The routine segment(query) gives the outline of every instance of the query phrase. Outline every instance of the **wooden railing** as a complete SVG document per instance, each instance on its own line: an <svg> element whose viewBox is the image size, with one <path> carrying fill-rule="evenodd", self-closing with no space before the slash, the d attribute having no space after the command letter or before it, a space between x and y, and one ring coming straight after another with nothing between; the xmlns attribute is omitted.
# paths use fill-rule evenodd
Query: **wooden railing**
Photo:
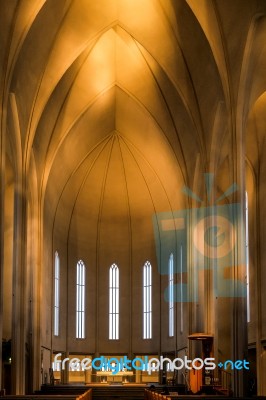
<svg viewBox="0 0 266 400"><path fill-rule="evenodd" d="M225 370L220 369L216 369L215 372L214 376L212 380L212 385L216 388L217 392L224 393L224 394L229 396L231 394L232 386L231 377L231 373Z"/></svg>
<svg viewBox="0 0 266 400"><path fill-rule="evenodd" d="M151 390L145 389L144 392L144 399L147 400L167 400L167 395L164 395L157 392Z"/></svg>
<svg viewBox="0 0 266 400"><path fill-rule="evenodd" d="M92 400L92 389L90 389L88 390L82 394L77 397L76 400Z"/></svg>
<svg viewBox="0 0 266 400"><path fill-rule="evenodd" d="M90 389L79 395L80 394L48 394L50 395L44 394L37 394L17 395L10 395L0 396L0 400L92 400L92 390L90 387Z"/></svg>
<svg viewBox="0 0 266 400"><path fill-rule="evenodd" d="M144 397L145 395L145 400L207 400L205 399L212 400L224 400L229 398L224 395L220 394L207 395L197 394L192 394L184 395L174 394L170 393L170 395L162 395L154 391L153 391L146 389L145 392ZM266 400L266 397L260 396L256 396L258 397L254 397L254 399L259 400ZM239 397L234 397L230 395L229 399L232 400L239 400ZM241 397L242 400L250 400L250 397Z"/></svg>
<svg viewBox="0 0 266 400"><path fill-rule="evenodd" d="M92 396L93 400L132 400L143 400L144 396L144 389L143 385L130 384L118 385L108 385L97 383L90 386L84 387L84 385L56 385L54 386L50 385L42 386L40 394L47 396L47 400L50 400L50 395L61 394L59 395L78 394L83 395L85 388L88 389L88 388L92 389Z"/></svg>

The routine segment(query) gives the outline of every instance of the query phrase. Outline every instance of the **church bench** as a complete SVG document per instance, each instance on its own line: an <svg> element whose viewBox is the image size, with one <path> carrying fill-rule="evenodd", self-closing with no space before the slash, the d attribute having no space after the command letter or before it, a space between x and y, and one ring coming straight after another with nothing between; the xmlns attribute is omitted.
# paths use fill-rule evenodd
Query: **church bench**
<svg viewBox="0 0 266 400"><path fill-rule="evenodd" d="M80 394L79 393L67 394L41 394L15 395L10 395L0 396L0 400L92 400L92 389L88 389L88 390Z"/></svg>

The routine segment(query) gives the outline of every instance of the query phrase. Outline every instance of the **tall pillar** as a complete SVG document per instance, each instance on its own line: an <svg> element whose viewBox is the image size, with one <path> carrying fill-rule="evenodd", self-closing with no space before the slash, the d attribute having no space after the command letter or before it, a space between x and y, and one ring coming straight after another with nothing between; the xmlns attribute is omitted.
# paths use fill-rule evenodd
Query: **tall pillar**
<svg viewBox="0 0 266 400"><path fill-rule="evenodd" d="M1 108L0 115L1 126L0 129L0 388L2 388L2 344L3 322L3 282L4 260L4 209L5 187L5 136L3 130L3 114Z"/></svg>
<svg viewBox="0 0 266 400"><path fill-rule="evenodd" d="M28 245L29 254L27 256L27 260L29 271L29 281L30 291L29 295L30 305L29 338L30 362L32 382L30 382L32 391L39 389L40 385L41 356L40 345L40 311L39 307L40 303L39 287L41 279L40 274L40 267L38 261L37 251L39 238L37 226L34 216L34 206L28 207L27 216L28 233L27 236L31 246Z"/></svg>
<svg viewBox="0 0 266 400"><path fill-rule="evenodd" d="M237 184L238 189L233 195L233 201L240 204L241 215L236 222L237 232L235 246L233 271L234 293L232 300L232 311L231 315L232 321L231 335L232 337L231 342L232 354L231 356L233 361L246 359L248 346L247 335L247 321L246 298L246 290L241 297L239 293L239 289L241 285L245 285L246 269L245 224L245 152L243 134L243 106L240 101L234 106L232 105L230 117L231 121L231 128L232 176L233 182ZM233 379L233 391L235 396L245 396L245 370L239 370L235 369L232 371Z"/></svg>
<svg viewBox="0 0 266 400"><path fill-rule="evenodd" d="M25 390L25 364L26 328L25 324L26 316L26 309L25 305L26 301L26 287L27 283L26 279L27 275L26 266L26 249L27 247L26 226L27 209L25 184L22 183L22 180L17 180L15 187L14 227L14 244L13 267L13 304L12 327L12 393L17 394L24 394Z"/></svg>

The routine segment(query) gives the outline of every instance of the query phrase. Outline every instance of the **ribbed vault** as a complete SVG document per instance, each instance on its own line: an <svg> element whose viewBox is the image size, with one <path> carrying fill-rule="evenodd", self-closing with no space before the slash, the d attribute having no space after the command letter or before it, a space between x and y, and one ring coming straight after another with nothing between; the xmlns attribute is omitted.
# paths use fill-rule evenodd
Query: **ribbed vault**
<svg viewBox="0 0 266 400"><path fill-rule="evenodd" d="M239 191L225 201L243 201L245 192L245 157L247 168L247 188L250 193L251 218L263 220L265 207L254 209L265 197L265 186L266 31L266 2L262 0L19 0L0 0L1 44L0 48L1 118L1 181L6 187L6 203L13 196L8 209L14 208L14 232L6 233L6 249L14 236L14 285L22 299L37 299L33 325L39 336L34 351L39 356L41 344L48 349L57 346L67 352L110 352L110 344L107 339L107 311L105 291L108 286L108 268L113 262L119 266L121 274L121 314L124 321L121 347L112 347L111 351L126 353L170 351L187 347L186 337L189 331L216 330L216 352L232 358L231 344L236 342L236 331L241 325L240 320L232 325L228 318L226 335L218 314L209 286L211 279L207 271L201 285L202 304L195 310L184 310L185 321L182 332L171 339L164 328L167 324L167 304L161 300L167 284L157 270L156 247L153 223L155 213L181 210L200 205L182 194L182 187L186 185L203 199L207 198L203 173L215 173L213 198L219 198L233 182L238 184ZM74 267L80 258L88 267L90 291L87 343L75 341L74 322ZM154 323L158 328L148 346L141 334L141 268L148 259L154 269L154 307L159 310ZM60 254L64 292L61 322L65 335L54 339L52 316L53 290L51 286L55 250ZM25 360L25 338L14 324L12 333L15 345L14 356L20 348L21 366ZM32 289L22 285L19 279L27 268L32 270ZM254 245L250 253L255 261L265 259L263 251ZM17 299L12 306L14 320L25 312ZM236 312L233 307L221 308L221 315ZM253 275L253 288L259 287L260 276ZM5 258L5 268L9 268L11 252ZM16 363L16 374L20 377L20 363ZM32 331L25 321L25 332ZM36 382L41 378L36 368ZM264 225L259 233L264 237ZM254 260L254 272L259 270ZM187 261L192 254L188 248ZM259 339L254 336L252 343Z"/></svg>

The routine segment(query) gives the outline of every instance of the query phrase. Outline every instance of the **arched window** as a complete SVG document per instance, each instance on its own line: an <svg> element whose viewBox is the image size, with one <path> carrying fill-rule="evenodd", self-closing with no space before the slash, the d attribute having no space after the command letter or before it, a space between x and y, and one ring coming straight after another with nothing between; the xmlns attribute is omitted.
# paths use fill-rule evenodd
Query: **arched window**
<svg viewBox="0 0 266 400"><path fill-rule="evenodd" d="M117 265L116 264L112 264L109 270L109 339L119 339L119 269Z"/></svg>
<svg viewBox="0 0 266 400"><path fill-rule="evenodd" d="M84 339L85 337L85 266L84 262L80 260L77 264L76 277L76 338L79 339Z"/></svg>
<svg viewBox="0 0 266 400"><path fill-rule="evenodd" d="M168 268L169 290L169 336L172 337L174 336L174 261L173 254L171 254L169 258Z"/></svg>
<svg viewBox="0 0 266 400"><path fill-rule="evenodd" d="M245 230L246 236L245 240L246 250L246 275L247 295L247 322L250 322L250 285L249 266L249 234L248 229L249 231L249 227L248 218L249 220L248 211L248 194L246 190L245 195Z"/></svg>
<svg viewBox="0 0 266 400"><path fill-rule="evenodd" d="M151 264L148 261L144 264L143 269L143 339L151 339L152 337L152 268Z"/></svg>
<svg viewBox="0 0 266 400"><path fill-rule="evenodd" d="M60 261L59 257L58 252L55 252L54 265L54 334L55 336L59 336L59 313L60 287Z"/></svg>

